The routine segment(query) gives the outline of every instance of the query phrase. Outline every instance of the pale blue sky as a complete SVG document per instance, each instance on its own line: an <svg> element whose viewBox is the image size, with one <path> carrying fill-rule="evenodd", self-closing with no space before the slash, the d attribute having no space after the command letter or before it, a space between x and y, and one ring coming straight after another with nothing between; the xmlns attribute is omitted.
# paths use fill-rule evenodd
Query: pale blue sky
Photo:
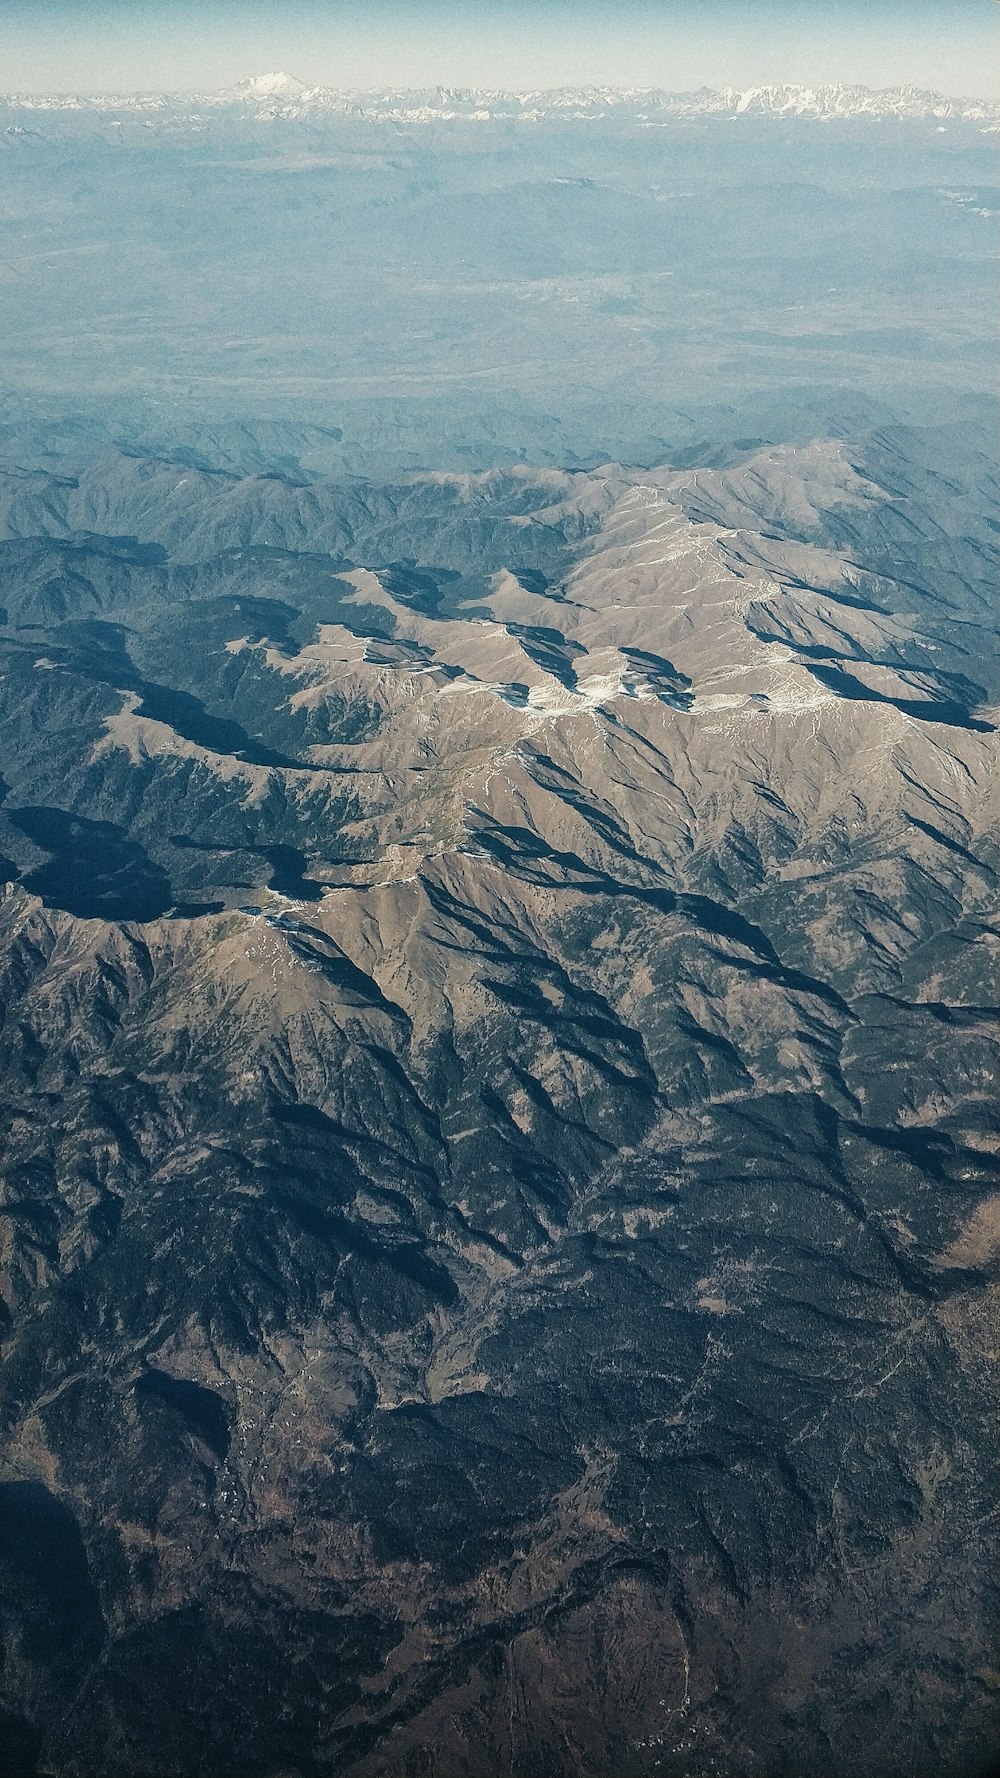
<svg viewBox="0 0 1000 1778"><path fill-rule="evenodd" d="M112 0L0 0L0 91L208 90L227 86L250 74L282 67L308 81L354 88L384 85L469 84L521 88L582 82L655 85L671 88L757 84L767 81L858 81L877 86L911 82L949 93L993 95L1000 92L1000 9L995 0L114 0Z"/></svg>

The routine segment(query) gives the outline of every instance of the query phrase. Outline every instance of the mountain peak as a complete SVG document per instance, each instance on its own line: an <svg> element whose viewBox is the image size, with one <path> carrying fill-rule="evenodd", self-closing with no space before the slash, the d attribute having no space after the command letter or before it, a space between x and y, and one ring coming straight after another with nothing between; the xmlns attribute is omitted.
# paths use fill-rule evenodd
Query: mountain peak
<svg viewBox="0 0 1000 1778"><path fill-rule="evenodd" d="M307 90L305 83L285 71L271 71L243 80L237 84L236 92L243 97L254 99L263 99L282 96L287 97L298 97Z"/></svg>

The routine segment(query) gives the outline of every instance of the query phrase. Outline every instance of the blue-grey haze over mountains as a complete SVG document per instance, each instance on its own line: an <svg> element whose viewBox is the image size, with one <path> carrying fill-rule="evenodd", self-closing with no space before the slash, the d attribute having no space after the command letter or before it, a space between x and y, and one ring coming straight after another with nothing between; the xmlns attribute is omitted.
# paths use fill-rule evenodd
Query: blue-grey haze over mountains
<svg viewBox="0 0 1000 1778"><path fill-rule="evenodd" d="M4 0L0 154L0 1778L985 1778L998 1732L995 1353L1000 1247L997 1015L998 451L996 284L1000 110L988 65L993 5L592 4L126 5Z"/></svg>

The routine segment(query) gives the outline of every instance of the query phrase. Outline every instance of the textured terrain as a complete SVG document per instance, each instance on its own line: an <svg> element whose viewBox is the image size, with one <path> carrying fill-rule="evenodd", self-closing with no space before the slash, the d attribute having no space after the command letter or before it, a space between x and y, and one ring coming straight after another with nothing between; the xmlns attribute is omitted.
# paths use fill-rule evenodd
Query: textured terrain
<svg viewBox="0 0 1000 1778"><path fill-rule="evenodd" d="M24 466L4 477L1 501L2 937L4 1464L0 1504L7 1774L152 1775L683 1775L899 1778L984 1771L995 1714L995 1428L990 1382L1000 1237L994 1098L996 651L991 605L999 511L987 436L899 427L858 438L707 452L686 468L501 469L348 482L107 452L71 473Z"/></svg>

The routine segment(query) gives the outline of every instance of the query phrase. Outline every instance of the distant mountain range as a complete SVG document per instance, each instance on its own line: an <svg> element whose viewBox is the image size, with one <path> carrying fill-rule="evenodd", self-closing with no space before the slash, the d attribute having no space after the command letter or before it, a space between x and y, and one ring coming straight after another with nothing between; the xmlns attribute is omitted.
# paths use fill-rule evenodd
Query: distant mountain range
<svg viewBox="0 0 1000 1778"><path fill-rule="evenodd" d="M84 110L141 112L211 107L252 108L255 114L289 117L327 112L348 116L382 117L405 122L464 120L470 122L614 119L649 125L678 118L765 115L819 119L853 118L968 121L993 126L1000 122L1000 104L994 100L952 97L908 86L876 90L860 85L772 85L681 93L652 88L579 87L518 93L470 88L387 89L370 92L350 92L308 83L280 70L246 79L230 90L202 95L9 95L6 105L31 110Z"/></svg>

